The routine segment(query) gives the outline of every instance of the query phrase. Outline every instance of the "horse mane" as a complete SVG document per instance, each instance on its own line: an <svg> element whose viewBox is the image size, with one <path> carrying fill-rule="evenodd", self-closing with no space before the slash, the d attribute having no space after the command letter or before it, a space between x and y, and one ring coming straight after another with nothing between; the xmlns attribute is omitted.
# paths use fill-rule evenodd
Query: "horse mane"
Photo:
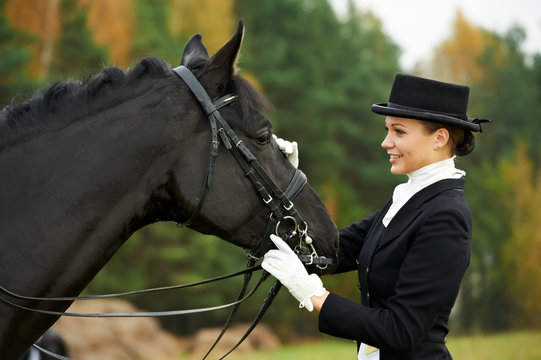
<svg viewBox="0 0 541 360"><path fill-rule="evenodd" d="M108 67L96 76L79 81L70 80L62 83L56 82L44 90L40 91L26 102L11 105L4 108L0 113L0 141L15 135L20 136L25 133L32 132L51 123L63 124L76 121L104 109L114 106L126 99L133 97L141 89L138 85L144 83L146 79L159 78L164 78L171 72L167 62L155 57L149 57L142 60L128 73L117 67Z"/></svg>
<svg viewBox="0 0 541 360"><path fill-rule="evenodd" d="M158 79L164 79L173 75L168 63L158 57L148 57L141 60L134 68L127 72L117 67L106 68L96 76L79 81L56 82L24 102L4 107L0 112L0 140L5 146L5 140L33 132L51 123L65 124L70 122L74 122L105 109L115 106L127 99L131 99L140 92L147 80ZM235 74L232 83L232 91L239 95L241 109L244 119L251 109L262 113L269 109L268 103L242 76ZM195 62L188 67L196 74L203 68L206 62Z"/></svg>

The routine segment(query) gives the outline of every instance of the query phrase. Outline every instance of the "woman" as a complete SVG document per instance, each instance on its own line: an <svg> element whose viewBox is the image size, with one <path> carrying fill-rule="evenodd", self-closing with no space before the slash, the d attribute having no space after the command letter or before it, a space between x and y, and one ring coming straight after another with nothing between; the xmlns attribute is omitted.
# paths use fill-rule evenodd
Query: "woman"
<svg viewBox="0 0 541 360"><path fill-rule="evenodd" d="M461 281L470 261L472 225L471 213L463 197L465 172L454 167L454 155L464 156L473 150L476 141L471 131L481 131L480 123L489 120L469 119L466 115L469 87L399 74L395 78L388 103L373 104L372 111L385 116L387 134L381 145L388 153L392 174L408 174L408 182L397 186L391 199L384 207L367 218L340 230L339 265L335 273L357 270L361 295L361 305L326 290L316 274L309 275L295 255L282 239L272 236L278 250L271 250L265 256L262 266L280 280L301 303L301 307L318 310L320 331L334 336L355 340L359 343L358 359L452 359L444 343L448 331L447 322L458 293Z"/></svg>

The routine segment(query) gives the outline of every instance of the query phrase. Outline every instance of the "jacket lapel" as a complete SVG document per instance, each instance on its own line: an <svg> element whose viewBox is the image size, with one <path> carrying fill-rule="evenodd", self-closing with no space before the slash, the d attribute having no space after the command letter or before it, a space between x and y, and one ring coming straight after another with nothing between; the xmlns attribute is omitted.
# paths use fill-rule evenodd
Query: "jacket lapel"
<svg viewBox="0 0 541 360"><path fill-rule="evenodd" d="M460 179L448 179L442 180L430 185L418 192L409 199L397 213L388 225L388 226L384 234L379 240L375 248L376 252L378 248L379 248L398 237L423 211L422 206L423 204L444 191L455 189L464 189L465 182L464 177Z"/></svg>

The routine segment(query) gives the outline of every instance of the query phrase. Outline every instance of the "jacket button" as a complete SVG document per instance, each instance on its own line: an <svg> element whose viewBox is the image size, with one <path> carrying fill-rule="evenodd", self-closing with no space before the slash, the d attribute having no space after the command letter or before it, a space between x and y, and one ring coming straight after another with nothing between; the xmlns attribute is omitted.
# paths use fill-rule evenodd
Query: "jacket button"
<svg viewBox="0 0 541 360"><path fill-rule="evenodd" d="M366 267L366 273L370 272L369 271L369 267Z"/></svg>

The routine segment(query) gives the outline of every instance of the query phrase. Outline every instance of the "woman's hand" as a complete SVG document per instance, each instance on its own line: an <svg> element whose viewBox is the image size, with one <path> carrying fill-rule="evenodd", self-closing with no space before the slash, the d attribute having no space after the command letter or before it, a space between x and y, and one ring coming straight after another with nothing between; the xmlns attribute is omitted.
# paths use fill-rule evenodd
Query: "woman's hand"
<svg viewBox="0 0 541 360"><path fill-rule="evenodd" d="M298 145L296 141L291 142L287 140L280 138L273 134L273 138L274 138L278 145L280 150L285 154L287 158L290 162L295 168L298 168L299 161L298 150Z"/></svg>
<svg viewBox="0 0 541 360"><path fill-rule="evenodd" d="M326 290L323 286L321 279L315 274L309 275L304 266L290 247L279 237L274 235L270 235L270 239L276 246L278 250L269 250L265 255L261 266L280 281L300 303L299 307L305 307L308 311L312 311L314 307L311 300L312 297L320 297L325 296Z"/></svg>

